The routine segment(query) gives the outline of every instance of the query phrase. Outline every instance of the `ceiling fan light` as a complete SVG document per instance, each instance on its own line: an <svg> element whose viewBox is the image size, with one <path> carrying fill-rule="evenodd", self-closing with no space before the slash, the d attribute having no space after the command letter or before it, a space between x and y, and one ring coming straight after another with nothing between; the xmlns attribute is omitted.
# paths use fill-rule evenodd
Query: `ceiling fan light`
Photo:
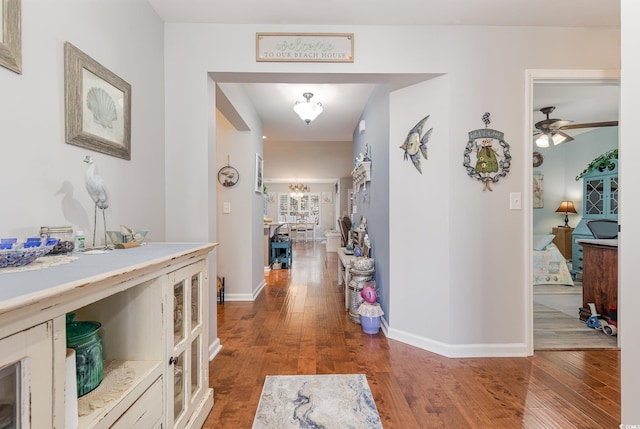
<svg viewBox="0 0 640 429"><path fill-rule="evenodd" d="M549 135L545 134L540 134L536 140L536 146L543 148L546 148L550 146L550 140L552 140Z"/></svg>
<svg viewBox="0 0 640 429"><path fill-rule="evenodd" d="M557 145L563 143L567 141L567 139L564 135L560 134L554 134L552 137L552 141L554 145Z"/></svg>
<svg viewBox="0 0 640 429"><path fill-rule="evenodd" d="M304 93L303 96L306 100L306 102L296 102L293 108L296 114L309 125L311 121L315 120L323 111L322 104L319 102L315 103L311 103L310 100L313 95L312 93Z"/></svg>

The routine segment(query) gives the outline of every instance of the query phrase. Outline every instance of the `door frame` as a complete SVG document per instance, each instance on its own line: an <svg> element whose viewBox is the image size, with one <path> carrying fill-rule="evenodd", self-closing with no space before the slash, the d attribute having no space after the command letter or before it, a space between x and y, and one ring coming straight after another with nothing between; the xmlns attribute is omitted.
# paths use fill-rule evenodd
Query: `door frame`
<svg viewBox="0 0 640 429"><path fill-rule="evenodd" d="M602 69L530 69L525 71L525 123L523 140L525 144L525 159L524 178L523 182L525 186L523 202L524 211L525 231L524 243L525 249L525 283L526 290L525 299L526 318L525 322L527 351L528 356L534 355L534 339L533 334L534 330L533 315L533 252L532 248L533 230L532 220L533 216L532 210L533 204L533 141L534 121L533 117L534 87L535 83L574 83L579 84L590 83L605 83L620 82L620 70ZM618 346L621 344L618 336Z"/></svg>

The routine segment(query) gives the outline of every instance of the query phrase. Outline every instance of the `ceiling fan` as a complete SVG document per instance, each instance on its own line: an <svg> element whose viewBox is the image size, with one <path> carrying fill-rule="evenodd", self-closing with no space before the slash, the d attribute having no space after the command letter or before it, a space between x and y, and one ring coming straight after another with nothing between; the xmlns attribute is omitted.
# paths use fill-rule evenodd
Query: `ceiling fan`
<svg viewBox="0 0 640 429"><path fill-rule="evenodd" d="M535 142L538 147L548 147L551 145L555 145L568 142L575 139L562 131L563 130L617 126L619 121L595 122L590 123L572 124L573 121L549 118L549 115L555 110L555 106L548 106L540 109L540 112L546 115L546 119L535 123L535 130L533 135L536 139Z"/></svg>

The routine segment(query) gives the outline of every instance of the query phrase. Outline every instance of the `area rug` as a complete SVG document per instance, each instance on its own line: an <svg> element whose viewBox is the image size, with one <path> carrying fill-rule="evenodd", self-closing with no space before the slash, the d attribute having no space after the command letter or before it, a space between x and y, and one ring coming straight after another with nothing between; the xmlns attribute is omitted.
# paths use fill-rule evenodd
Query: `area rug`
<svg viewBox="0 0 640 429"><path fill-rule="evenodd" d="M305 375L267 376L253 424L253 429L326 428L381 429L382 425L365 374L350 374L342 375Z"/></svg>

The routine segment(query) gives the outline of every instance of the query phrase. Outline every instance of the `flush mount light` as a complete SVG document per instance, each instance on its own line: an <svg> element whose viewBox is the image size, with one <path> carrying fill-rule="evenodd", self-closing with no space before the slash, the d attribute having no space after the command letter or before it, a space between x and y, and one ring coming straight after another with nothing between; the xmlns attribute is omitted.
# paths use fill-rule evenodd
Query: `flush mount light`
<svg viewBox="0 0 640 429"><path fill-rule="evenodd" d="M297 101L293 108L300 118L305 121L308 125L319 115L323 112L323 108L320 102L315 103L311 103L310 100L313 96L313 93L305 92L303 96L306 100L306 102L301 102Z"/></svg>

